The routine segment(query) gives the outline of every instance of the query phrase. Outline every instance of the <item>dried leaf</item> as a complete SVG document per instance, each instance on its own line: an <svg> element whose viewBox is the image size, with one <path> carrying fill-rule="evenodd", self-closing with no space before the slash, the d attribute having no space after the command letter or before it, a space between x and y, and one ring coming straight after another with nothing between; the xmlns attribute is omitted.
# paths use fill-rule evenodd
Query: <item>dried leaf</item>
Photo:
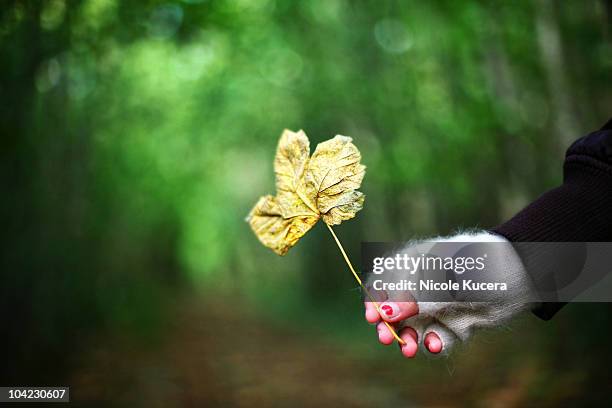
<svg viewBox="0 0 612 408"><path fill-rule="evenodd" d="M284 255L321 217L328 225L336 225L352 217L363 207L364 195L357 191L365 174L365 166L360 164L361 155L349 136L337 136L318 145L313 155L309 158L309 140L303 131L293 132L285 129L279 142L274 163L277 193L276 197L269 196L261 197L246 219L260 241L279 255Z"/></svg>
<svg viewBox="0 0 612 408"><path fill-rule="evenodd" d="M361 192L355 191L359 187L365 174L365 166L360 164L361 156L359 151L350 137L337 135L332 139L319 144L311 158L305 175L306 193L307 197L316 197L316 205L325 222L330 225L337 225L343 221L354 217L357 211L361 210L365 196Z"/></svg>
<svg viewBox="0 0 612 408"><path fill-rule="evenodd" d="M308 215L304 216L299 215L287 218L282 215L280 207L277 202L276 197L268 196L261 197L249 215L248 220L253 230L261 242L279 255L283 255L311 228L317 223L318 217Z"/></svg>

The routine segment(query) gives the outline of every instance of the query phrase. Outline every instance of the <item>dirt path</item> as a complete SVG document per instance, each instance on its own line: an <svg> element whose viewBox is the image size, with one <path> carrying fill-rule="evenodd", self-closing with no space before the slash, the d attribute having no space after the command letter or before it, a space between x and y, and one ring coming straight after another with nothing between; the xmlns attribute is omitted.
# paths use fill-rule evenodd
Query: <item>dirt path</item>
<svg viewBox="0 0 612 408"><path fill-rule="evenodd" d="M169 323L163 341L146 345L133 339L113 338L90 346L73 374L70 382L73 401L89 406L169 407L303 407L375 407L456 406L458 401L470 401L470 396L479 395L476 405L506 407L520 405L533 374L533 367L525 365L513 369L514 373L499 371L486 365L487 355L477 361L457 361L458 372L449 373L449 362L422 362L418 364L400 358L382 361L357 355L334 344L304 338L251 316L233 316L221 308L212 308L192 299L177 306L176 319ZM491 377L474 381L478 372Z"/></svg>

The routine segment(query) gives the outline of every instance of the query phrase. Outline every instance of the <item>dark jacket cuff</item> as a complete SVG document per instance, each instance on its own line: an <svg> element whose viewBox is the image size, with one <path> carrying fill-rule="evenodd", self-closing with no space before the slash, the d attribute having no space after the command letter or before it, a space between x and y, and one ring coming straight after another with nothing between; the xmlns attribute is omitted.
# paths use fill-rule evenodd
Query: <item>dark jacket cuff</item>
<svg viewBox="0 0 612 408"><path fill-rule="evenodd" d="M564 166L564 180L562 185L545 193L508 221L491 230L512 242L612 242L612 119L600 131L592 133L576 141L567 151ZM535 306L534 313L539 317L549 320L565 303L542 303ZM525 264L537 264L537 259L522 259ZM527 256L537 257L536 253ZM526 255L519 253L522 258Z"/></svg>

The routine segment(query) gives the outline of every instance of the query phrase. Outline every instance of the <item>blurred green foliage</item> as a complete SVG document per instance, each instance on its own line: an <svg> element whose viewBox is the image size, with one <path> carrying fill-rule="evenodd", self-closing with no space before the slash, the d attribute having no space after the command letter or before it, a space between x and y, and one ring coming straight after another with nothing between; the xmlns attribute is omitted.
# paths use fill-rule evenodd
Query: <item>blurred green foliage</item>
<svg viewBox="0 0 612 408"><path fill-rule="evenodd" d="M283 260L259 244L243 219L260 194L273 193L272 159L277 140L284 128L305 130L314 144L338 134L352 135L369 169L362 187L367 196L364 211L337 231L356 263L360 241L401 240L429 234L445 234L461 227L490 227L507 218L540 193L561 181L561 158L568 142L607 121L612 105L610 3L598 1L570 2L372 1L190 0L176 1L56 0L38 1L5 1L0 11L0 132L3 234L0 308L9 315L3 328L7 342L19 351L12 358L62 349L93 330L117 329L152 336L172 294L192 288L215 301L215 291L284 310L285 317L318 323L338 337L360 317L358 293L326 231L318 227ZM318 319L317 309L337 309L342 317Z"/></svg>

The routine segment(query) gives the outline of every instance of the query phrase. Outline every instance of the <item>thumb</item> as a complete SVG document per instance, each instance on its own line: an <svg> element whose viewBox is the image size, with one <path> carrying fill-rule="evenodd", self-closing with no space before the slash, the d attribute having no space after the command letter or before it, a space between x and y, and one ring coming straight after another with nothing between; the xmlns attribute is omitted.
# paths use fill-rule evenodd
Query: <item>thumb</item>
<svg viewBox="0 0 612 408"><path fill-rule="evenodd" d="M419 310L416 302L385 302L379 305L380 313L383 320L394 323L398 322L413 316L417 314Z"/></svg>

